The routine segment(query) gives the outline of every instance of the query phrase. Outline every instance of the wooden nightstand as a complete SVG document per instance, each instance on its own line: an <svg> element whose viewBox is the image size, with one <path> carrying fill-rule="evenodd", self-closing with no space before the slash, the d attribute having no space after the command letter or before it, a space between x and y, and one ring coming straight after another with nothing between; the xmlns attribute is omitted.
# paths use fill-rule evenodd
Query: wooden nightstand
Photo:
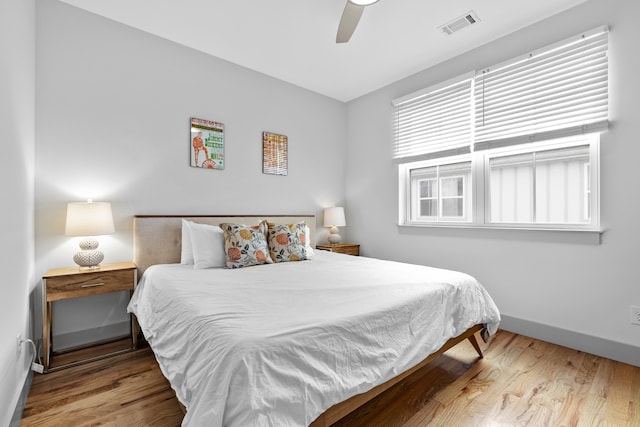
<svg viewBox="0 0 640 427"><path fill-rule="evenodd" d="M131 332L130 343L127 348L121 349L110 348L109 352L105 354L93 355L80 360L76 360L59 366L52 367L52 322L53 302L62 300L122 291L128 291L133 292L137 283L137 272L136 265L130 261L125 263L104 264L97 269L89 270L81 270L77 267L50 269L44 274L42 287L43 315L43 342L44 370L48 371L91 361L132 350L137 348L138 326L135 317L131 314ZM101 342L87 345L82 348L89 347L105 343Z"/></svg>
<svg viewBox="0 0 640 427"><path fill-rule="evenodd" d="M322 250L326 250L338 253L359 256L359 251L360 245L356 244L338 243L336 244L326 244L316 245L316 248Z"/></svg>

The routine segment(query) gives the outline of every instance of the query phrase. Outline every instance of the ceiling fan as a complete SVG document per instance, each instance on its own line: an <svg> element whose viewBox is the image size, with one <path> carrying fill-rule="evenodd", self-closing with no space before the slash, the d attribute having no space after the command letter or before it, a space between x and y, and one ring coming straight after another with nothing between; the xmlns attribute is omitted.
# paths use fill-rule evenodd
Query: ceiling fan
<svg viewBox="0 0 640 427"><path fill-rule="evenodd" d="M375 3L380 0L347 0L345 6L339 25L336 38L336 43L345 43L349 41L359 21L365 7Z"/></svg>

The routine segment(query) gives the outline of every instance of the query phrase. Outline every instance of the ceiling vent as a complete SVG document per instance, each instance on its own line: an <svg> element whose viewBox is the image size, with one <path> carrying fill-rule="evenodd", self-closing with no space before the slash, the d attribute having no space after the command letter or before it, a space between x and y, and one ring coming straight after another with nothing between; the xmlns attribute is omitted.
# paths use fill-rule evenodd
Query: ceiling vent
<svg viewBox="0 0 640 427"><path fill-rule="evenodd" d="M469 10L469 12L455 19L444 25L438 27L441 31L448 35L450 35L464 28L476 23L480 22L480 20L475 12Z"/></svg>

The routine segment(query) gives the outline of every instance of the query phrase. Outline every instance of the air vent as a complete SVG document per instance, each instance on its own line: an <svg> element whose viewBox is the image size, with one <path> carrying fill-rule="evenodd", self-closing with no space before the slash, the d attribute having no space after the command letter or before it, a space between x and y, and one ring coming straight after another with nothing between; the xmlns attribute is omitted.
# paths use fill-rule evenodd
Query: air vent
<svg viewBox="0 0 640 427"><path fill-rule="evenodd" d="M446 34L450 35L464 28L476 23L480 22L480 20L475 12L469 10L469 12L455 19L444 25L437 27Z"/></svg>

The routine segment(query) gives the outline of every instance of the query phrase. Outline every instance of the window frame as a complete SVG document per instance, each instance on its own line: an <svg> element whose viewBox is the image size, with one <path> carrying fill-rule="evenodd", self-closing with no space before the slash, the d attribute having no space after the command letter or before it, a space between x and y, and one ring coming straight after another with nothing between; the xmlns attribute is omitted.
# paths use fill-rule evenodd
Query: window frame
<svg viewBox="0 0 640 427"><path fill-rule="evenodd" d="M483 216L486 226L502 228L520 228L554 230L582 230L589 231L600 230L599 199L599 157L600 135L596 133L534 143L489 150L484 153L483 168L484 187L486 191L483 205ZM590 219L588 223L526 222L491 222L491 210L490 159L498 156L523 154L565 148L589 145L589 166L591 174L587 187L591 189L590 214Z"/></svg>
<svg viewBox="0 0 640 427"><path fill-rule="evenodd" d="M415 225L419 226L436 224L442 226L465 226L472 223L474 206L473 169L474 165L469 154L456 156L398 164L400 189L399 194L399 218L400 225ZM442 178L453 178L456 177L463 177L463 214L460 218L448 216L443 216L441 182ZM433 221L426 219L431 217L420 217L417 213L417 206L421 199L418 188L414 188L413 181L428 180L433 180L437 182L438 195L436 199L438 214ZM413 170L445 166L460 163L470 163L470 171L468 177L463 173L446 174L441 178L439 171L434 178L413 178L412 174Z"/></svg>
<svg viewBox="0 0 640 427"><path fill-rule="evenodd" d="M528 230L546 230L600 232L600 178L599 174L600 162L600 134L594 133L520 145L484 150L464 155L398 164L399 190L399 226L472 228ZM589 202L590 219L588 223L491 222L491 211L490 158L516 154L521 154L588 145L590 160L587 165L591 175L582 197L586 197L588 191L591 197ZM453 220L441 217L441 197L438 193L438 216L437 220L420 219L412 216L412 199L414 192L412 185L412 170L436 166L440 166L471 161L471 171L469 177L471 184L467 187L471 192L467 199L471 204L464 202L464 220ZM440 176L433 179L438 181L438 190L440 194Z"/></svg>

